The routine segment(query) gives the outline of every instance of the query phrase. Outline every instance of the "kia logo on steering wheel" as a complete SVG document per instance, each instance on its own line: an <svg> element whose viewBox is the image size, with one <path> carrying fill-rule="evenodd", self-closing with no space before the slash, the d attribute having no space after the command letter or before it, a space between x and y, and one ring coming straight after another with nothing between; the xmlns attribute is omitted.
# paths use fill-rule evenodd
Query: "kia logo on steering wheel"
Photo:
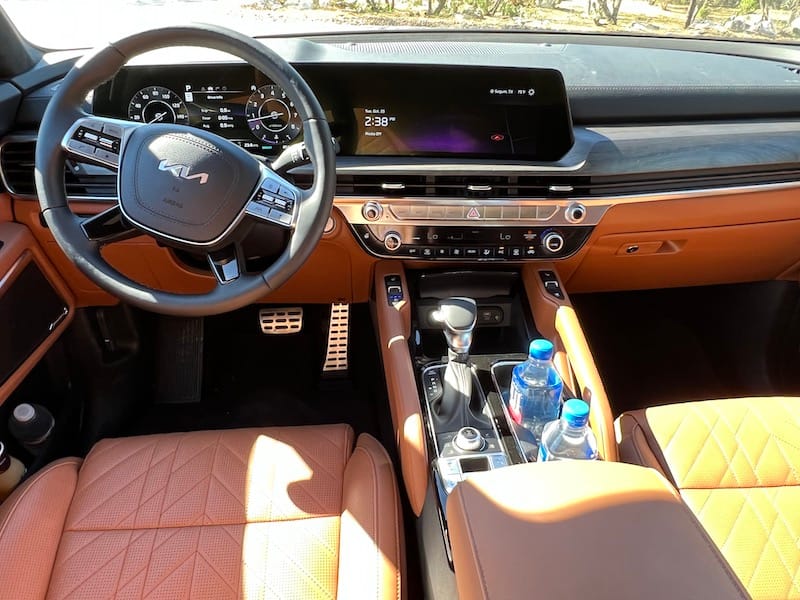
<svg viewBox="0 0 800 600"><path fill-rule="evenodd" d="M164 159L159 162L158 169L161 171L166 171L172 173L175 177L186 180L194 180L198 178L200 185L206 184L209 176L208 173L198 173L190 175L190 169L188 166L180 164L168 164L168 159Z"/></svg>

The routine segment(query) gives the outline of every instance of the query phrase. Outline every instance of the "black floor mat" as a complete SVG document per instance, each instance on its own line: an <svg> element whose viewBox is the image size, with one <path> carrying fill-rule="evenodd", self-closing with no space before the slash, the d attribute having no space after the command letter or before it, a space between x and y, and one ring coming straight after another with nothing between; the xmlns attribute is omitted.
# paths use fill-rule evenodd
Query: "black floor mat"
<svg viewBox="0 0 800 600"><path fill-rule="evenodd" d="M648 291L576 295L572 298L605 386L614 414L655 405L714 398L798 392L796 369L787 368L797 357L796 339L798 290L795 284L780 282Z"/></svg>
<svg viewBox="0 0 800 600"><path fill-rule="evenodd" d="M125 433L132 434L260 426L285 426L333 423L349 423L357 433L368 432L380 438L376 406L385 395L368 309L366 305L351 305L350 340L350 370L347 377L323 378L320 373L324 358L330 307L326 305L309 305L304 307L304 326L301 334L265 335L259 330L258 307L250 307L226 315L206 318L202 400L198 403L177 405L155 404Z"/></svg>

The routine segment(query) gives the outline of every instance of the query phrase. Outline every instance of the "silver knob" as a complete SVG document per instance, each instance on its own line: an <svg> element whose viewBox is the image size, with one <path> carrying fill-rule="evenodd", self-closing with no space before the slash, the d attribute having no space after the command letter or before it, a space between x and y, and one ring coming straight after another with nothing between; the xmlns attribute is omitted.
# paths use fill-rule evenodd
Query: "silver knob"
<svg viewBox="0 0 800 600"><path fill-rule="evenodd" d="M363 205L362 210L362 214L364 218L368 221L378 221L382 217L383 213L383 208L381 204L375 201L368 201Z"/></svg>
<svg viewBox="0 0 800 600"><path fill-rule="evenodd" d="M586 210L585 206L577 202L573 202L567 206L565 212L565 216L566 220L572 223L576 224L582 222L586 216Z"/></svg>
<svg viewBox="0 0 800 600"><path fill-rule="evenodd" d="M565 241L562 235L556 231L552 231L543 235L542 243L545 251L551 254L555 254L561 251L565 245Z"/></svg>
<svg viewBox="0 0 800 600"><path fill-rule="evenodd" d="M387 250L391 252L397 251L402 245L402 241L399 233L392 231L385 234L384 241L384 245Z"/></svg>
<svg viewBox="0 0 800 600"><path fill-rule="evenodd" d="M462 427L457 433L454 439L454 445L461 450L466 451L478 451L483 449L486 441L480 431L473 427L468 426L466 427Z"/></svg>

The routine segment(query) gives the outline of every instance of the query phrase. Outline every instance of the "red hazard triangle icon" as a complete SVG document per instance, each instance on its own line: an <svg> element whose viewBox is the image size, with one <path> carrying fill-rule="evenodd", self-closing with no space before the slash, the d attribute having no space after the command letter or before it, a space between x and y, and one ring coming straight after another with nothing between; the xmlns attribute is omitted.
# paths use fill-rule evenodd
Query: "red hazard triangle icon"
<svg viewBox="0 0 800 600"><path fill-rule="evenodd" d="M479 210L477 207L472 207L467 213L467 218L470 219L480 219L481 217Z"/></svg>

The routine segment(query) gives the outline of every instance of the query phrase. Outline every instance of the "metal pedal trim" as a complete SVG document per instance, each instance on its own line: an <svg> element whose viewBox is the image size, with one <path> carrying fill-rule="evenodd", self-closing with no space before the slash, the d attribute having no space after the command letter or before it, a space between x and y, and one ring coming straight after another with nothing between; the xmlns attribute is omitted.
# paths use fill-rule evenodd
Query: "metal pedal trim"
<svg viewBox="0 0 800 600"><path fill-rule="evenodd" d="M302 330L303 322L303 307L284 307L282 308L263 308L259 310L259 323L263 334L270 335L278 335L298 333Z"/></svg>
<svg viewBox="0 0 800 600"><path fill-rule="evenodd" d="M326 356L323 368L323 373L327 372L346 371L348 367L349 315L350 310L348 303L332 303L331 310Z"/></svg>

